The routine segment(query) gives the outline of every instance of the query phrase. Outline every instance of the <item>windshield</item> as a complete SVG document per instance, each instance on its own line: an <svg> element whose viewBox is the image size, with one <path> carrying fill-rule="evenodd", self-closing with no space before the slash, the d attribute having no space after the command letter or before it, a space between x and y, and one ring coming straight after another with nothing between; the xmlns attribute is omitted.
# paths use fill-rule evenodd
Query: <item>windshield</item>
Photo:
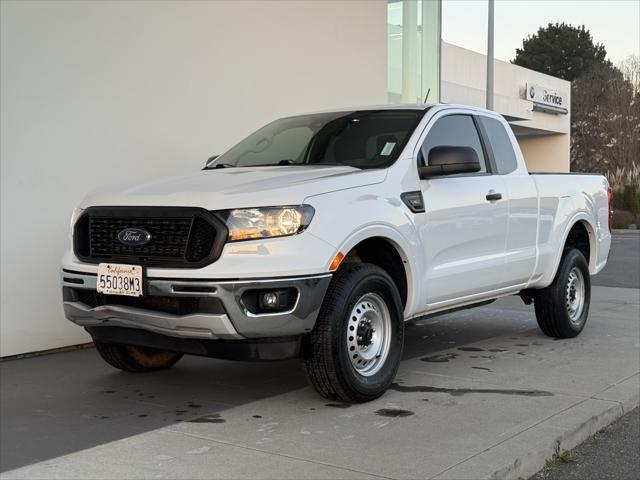
<svg viewBox="0 0 640 480"><path fill-rule="evenodd" d="M362 111L325 113L290 117L277 120L256 131L210 164L207 168L272 166L277 165L344 165L362 169L385 168L391 165L397 158L426 110L372 110Z"/></svg>

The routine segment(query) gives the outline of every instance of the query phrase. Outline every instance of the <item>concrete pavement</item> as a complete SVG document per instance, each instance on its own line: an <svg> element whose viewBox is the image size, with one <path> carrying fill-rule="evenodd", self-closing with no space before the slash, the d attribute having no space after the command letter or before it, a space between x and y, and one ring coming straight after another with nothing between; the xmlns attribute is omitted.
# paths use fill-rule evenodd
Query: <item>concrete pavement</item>
<svg viewBox="0 0 640 480"><path fill-rule="evenodd" d="M0 416L0 470L8 470L127 437L178 422L199 411L221 411L307 386L303 370L298 361L267 363L239 363L187 356L170 370L142 375L128 374L115 370L104 363L93 349L88 349L22 359L0 363ZM472 310L425 322L407 324L404 358L409 359L434 355L441 351L501 335L521 332L538 328L529 308L516 299L509 299L512 310L495 310L495 315Z"/></svg>
<svg viewBox="0 0 640 480"><path fill-rule="evenodd" d="M83 427L72 410L56 420L62 436L49 436L46 442L59 444L58 451L63 452L65 442L87 437L84 428L93 428L93 437L97 437L101 420L104 427L142 424L137 435L117 434L122 439L100 445L103 440L75 442L90 448L55 458L36 449L29 450L28 437L37 441L38 416L56 416L56 411L32 412L31 434L20 438L18 421L9 429L2 425L2 468L8 458L16 464L20 451L29 456L47 460L0 474L4 478L400 478L515 478L533 475L553 453L557 444L568 450L638 404L640 359L639 325L640 289L594 287L589 323L579 338L559 341L544 337L536 327L532 309L513 296L486 307L421 321L407 327L408 347L394 387L378 401L351 406L323 401L304 382L297 362L249 365L190 358L173 371L141 376L103 370L83 387L86 391L82 410L88 424ZM76 386L69 363L60 373L60 380ZM4 444L23 439L15 449L6 451ZM75 366L82 376L88 374L89 365ZM91 351L70 352L83 360ZM64 421L76 422L72 431L65 430ZM34 381L35 371L30 378L24 371L20 381ZM185 404L178 410L173 403L177 397ZM2 364L3 374L15 362ZM3 420L9 417L2 401ZM33 407L44 404L33 398Z"/></svg>

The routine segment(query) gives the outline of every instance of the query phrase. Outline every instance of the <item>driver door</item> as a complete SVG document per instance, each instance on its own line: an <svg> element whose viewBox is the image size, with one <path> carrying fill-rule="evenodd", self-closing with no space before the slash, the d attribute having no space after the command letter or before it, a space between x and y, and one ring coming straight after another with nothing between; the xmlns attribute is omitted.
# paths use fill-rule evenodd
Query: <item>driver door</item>
<svg viewBox="0 0 640 480"><path fill-rule="evenodd" d="M481 172L442 176L420 181L425 204L426 216L420 228L420 238L425 249L426 267L423 284L426 291L427 309L434 309L463 301L467 297L473 297L505 286L506 248L508 213L507 191L501 176L491 174L492 169L480 137L476 119L470 114L444 114L432 119L417 157L428 165L429 151L436 146L461 146L474 148L481 163Z"/></svg>

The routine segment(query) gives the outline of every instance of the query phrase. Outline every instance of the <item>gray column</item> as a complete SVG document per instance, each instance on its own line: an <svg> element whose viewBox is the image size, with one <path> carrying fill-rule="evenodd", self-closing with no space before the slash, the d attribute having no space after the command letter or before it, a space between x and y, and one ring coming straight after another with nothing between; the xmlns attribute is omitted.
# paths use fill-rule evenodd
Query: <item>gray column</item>
<svg viewBox="0 0 640 480"><path fill-rule="evenodd" d="M488 27L487 50L487 69L486 92L486 108L493 111L494 101L494 0L488 0Z"/></svg>
<svg viewBox="0 0 640 480"><path fill-rule="evenodd" d="M427 103L436 103L440 102L440 86L441 26L441 0L424 0L422 3L422 67L422 77L421 100L424 101L428 93Z"/></svg>
<svg viewBox="0 0 640 480"><path fill-rule="evenodd" d="M417 7L418 5L416 1L404 1L402 13L402 99L403 103L415 103L418 101L417 68L417 59L418 55L417 50L418 41L417 32Z"/></svg>

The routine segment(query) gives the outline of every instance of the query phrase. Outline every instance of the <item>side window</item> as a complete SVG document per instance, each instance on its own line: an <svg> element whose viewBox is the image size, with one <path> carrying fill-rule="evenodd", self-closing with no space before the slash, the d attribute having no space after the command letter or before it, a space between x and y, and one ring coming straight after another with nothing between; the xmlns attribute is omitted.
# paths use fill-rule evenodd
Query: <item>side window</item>
<svg viewBox="0 0 640 480"><path fill-rule="evenodd" d="M481 172L487 172L486 161L478 133L474 123L472 117L468 115L448 115L437 120L429 132L421 148L424 160L428 165L428 156L431 149L438 146L463 146L473 148L476 152L481 165Z"/></svg>
<svg viewBox="0 0 640 480"><path fill-rule="evenodd" d="M480 116L480 121L487 134L499 174L507 174L513 172L517 167L517 160L515 152L509 136L502 123L494 118Z"/></svg>

